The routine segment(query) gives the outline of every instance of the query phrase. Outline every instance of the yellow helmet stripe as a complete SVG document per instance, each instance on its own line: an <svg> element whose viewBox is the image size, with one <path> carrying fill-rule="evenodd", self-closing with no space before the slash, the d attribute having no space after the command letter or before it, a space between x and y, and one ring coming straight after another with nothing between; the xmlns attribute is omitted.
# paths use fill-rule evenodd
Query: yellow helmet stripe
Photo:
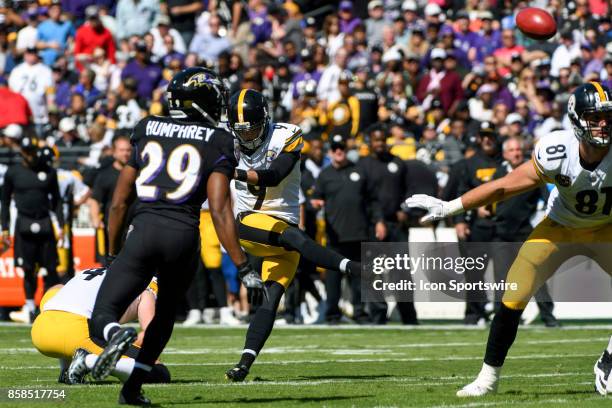
<svg viewBox="0 0 612 408"><path fill-rule="evenodd" d="M598 82L593 81L591 82L590 82L596 89L600 97L600 101L602 102L606 102L607 101L607 97L606 93Z"/></svg>
<svg viewBox="0 0 612 408"><path fill-rule="evenodd" d="M238 112L238 122L240 123L244 122L244 113L243 108L244 98L248 90L249 89L242 89L239 95L238 100L238 108L237 106Z"/></svg>

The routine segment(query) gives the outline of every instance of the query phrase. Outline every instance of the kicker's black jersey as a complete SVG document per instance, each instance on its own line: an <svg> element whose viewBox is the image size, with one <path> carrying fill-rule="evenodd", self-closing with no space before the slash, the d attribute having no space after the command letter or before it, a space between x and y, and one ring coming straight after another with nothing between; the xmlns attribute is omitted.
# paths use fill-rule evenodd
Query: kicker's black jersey
<svg viewBox="0 0 612 408"><path fill-rule="evenodd" d="M237 162L235 154L233 137L225 130L209 127L196 122L179 121L168 117L150 116L140 121L134 130L131 139L133 147L132 158L128 164L138 170L138 176L136 182L136 190L139 202L135 215L146 212L165 216L192 225L198 225L200 206L207 198L206 186L208 178L213 171L220 172L232 178Z"/></svg>

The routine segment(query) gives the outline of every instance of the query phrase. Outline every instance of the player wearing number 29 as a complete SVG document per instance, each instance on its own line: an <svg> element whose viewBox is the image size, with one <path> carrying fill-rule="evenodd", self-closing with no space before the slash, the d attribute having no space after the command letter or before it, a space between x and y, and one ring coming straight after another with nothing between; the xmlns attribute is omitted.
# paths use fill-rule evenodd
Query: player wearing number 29
<svg viewBox="0 0 612 408"><path fill-rule="evenodd" d="M109 218L109 254L116 255L120 245L120 232L135 185L138 204L124 246L110 265L97 297L92 316L92 334L109 342L91 370L94 379L104 378L114 367L118 359L135 337L134 328L121 328L118 322L128 305L147 285L156 272L158 279L158 294L154 316L145 333L141 349L136 359L135 368L121 390L119 402L138 405L150 403L141 393L141 385L171 336L175 317L176 303L183 298L196 270L200 251L199 214L202 202L208 198L212 219L219 238L231 258L238 266L240 274L249 278L244 285L263 289L263 282L249 265L245 254L240 247L230 197L229 183L237 164L232 135L218 127L223 110L227 106L225 86L216 74L204 68L193 67L179 72L168 85L167 94L170 117L150 116L140 121L132 133L133 154L131 159L121 171L113 197Z"/></svg>
<svg viewBox="0 0 612 408"><path fill-rule="evenodd" d="M226 378L232 381L242 381L247 375L252 364L272 331L279 302L285 290L293 280L301 256L313 263L325 268L345 272L359 270L360 264L320 246L297 227L299 220L300 168L299 164L300 154L303 145L301 129L297 126L284 123L272 123L268 115L268 102L262 94L252 89L243 89L231 97L228 114L230 127L239 142L240 152L239 164L235 172L236 199L235 208L239 222L240 243L250 255L263 258L261 275L265 285L265 298L255 296L248 287L251 303L261 303L247 331L245 346L240 362L226 373Z"/></svg>
<svg viewBox="0 0 612 408"><path fill-rule="evenodd" d="M431 221L506 199L547 183L554 183L556 187L549 198L546 218L535 228L521 248L517 257L509 271L506 282L518 284L518 291L506 291L499 311L495 316L491 326L482 369L476 380L457 392L460 397L480 396L496 391L503 363L516 336L522 312L533 295L552 275L563 262L576 255L585 255L592 258L608 273L612 273L612 260L607 251L594 251L582 244L612 242L612 155L610 151L612 132L612 92L596 81L580 85L569 98L568 113L574 131L557 131L541 138L535 147L531 162L525 163L504 177L482 185L449 202L442 201L433 197L416 195L406 200L406 206L427 209L428 213L422 221ZM571 244L560 247L560 243Z"/></svg>

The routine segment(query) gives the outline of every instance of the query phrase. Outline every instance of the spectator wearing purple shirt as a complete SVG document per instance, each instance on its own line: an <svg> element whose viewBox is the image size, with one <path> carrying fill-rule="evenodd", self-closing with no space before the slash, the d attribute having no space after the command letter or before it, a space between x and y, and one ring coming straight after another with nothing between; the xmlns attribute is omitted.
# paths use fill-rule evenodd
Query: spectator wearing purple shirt
<svg viewBox="0 0 612 408"><path fill-rule="evenodd" d="M85 10L89 5L105 6L109 10L113 10L116 2L113 0L97 0L99 1L91 0L61 0L62 10L70 14L75 17L76 21L74 23L76 27L80 26L83 22L85 18Z"/></svg>
<svg viewBox="0 0 612 408"><path fill-rule="evenodd" d="M250 21L250 28L253 35L254 36L253 45L266 42L270 39L272 32L272 23L268 16L267 8L263 2L259 0L254 0L249 2L249 6L247 10L247 14Z"/></svg>
<svg viewBox="0 0 612 408"><path fill-rule="evenodd" d="M468 13L464 11L460 11L457 15L457 30L455 33L454 45L464 53L466 54L469 61L473 63L477 57L477 48L481 41L481 36L477 33L470 31L469 26L470 22Z"/></svg>
<svg viewBox="0 0 612 408"><path fill-rule="evenodd" d="M480 35L479 42L476 46L477 53L476 60L481 63L483 62L485 57L489 55L492 55L495 50L502 47L501 31L493 29L493 14L489 11L483 11L481 14L482 27L479 33Z"/></svg>
<svg viewBox="0 0 612 408"><path fill-rule="evenodd" d="M139 97L147 100L151 99L153 91L158 85L162 77L162 71L159 66L150 62L150 54L144 42L138 42L135 47L136 55L126 66L121 73L121 79L132 77L138 84L137 92Z"/></svg>
<svg viewBox="0 0 612 408"><path fill-rule="evenodd" d="M595 53L591 45L587 43L583 43L581 46L581 49L583 69L582 75L584 79L591 74L595 74L599 75L602 70L604 66L602 59L601 59L594 56L600 53Z"/></svg>
<svg viewBox="0 0 612 408"><path fill-rule="evenodd" d="M292 80L292 96L294 100L296 100L303 96L305 87L307 83L314 81L316 87L321 77L321 72L317 70L313 58L312 52L308 49L303 49L300 54L301 60L302 60L303 72L297 73Z"/></svg>
<svg viewBox="0 0 612 408"><path fill-rule="evenodd" d="M354 16L353 9L353 3L348 0L344 0L340 2L339 9L339 14L340 32L345 33L352 33L356 26L362 23L362 20L359 18Z"/></svg>

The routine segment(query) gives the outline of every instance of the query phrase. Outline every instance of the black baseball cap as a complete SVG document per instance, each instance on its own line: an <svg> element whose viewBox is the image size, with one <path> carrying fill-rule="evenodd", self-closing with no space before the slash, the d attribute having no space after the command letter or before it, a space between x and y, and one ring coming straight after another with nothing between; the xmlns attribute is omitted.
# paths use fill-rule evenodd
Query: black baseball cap
<svg viewBox="0 0 612 408"><path fill-rule="evenodd" d="M480 124L479 133L480 135L485 136L496 136L495 130L495 126L492 122L486 121L485 121Z"/></svg>
<svg viewBox="0 0 612 408"><path fill-rule="evenodd" d="M339 149L345 150L346 148L346 144L342 136L338 134L333 136L331 140L330 147L332 151Z"/></svg>

